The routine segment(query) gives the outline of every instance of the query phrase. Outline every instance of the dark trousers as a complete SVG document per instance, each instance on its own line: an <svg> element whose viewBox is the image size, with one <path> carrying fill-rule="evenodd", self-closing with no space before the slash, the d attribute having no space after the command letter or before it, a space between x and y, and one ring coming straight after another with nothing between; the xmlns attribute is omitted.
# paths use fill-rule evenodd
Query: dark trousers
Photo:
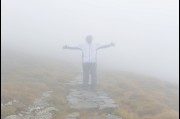
<svg viewBox="0 0 180 119"><path fill-rule="evenodd" d="M90 80L91 77L91 82L90 86L93 88L97 87L96 86L97 81L96 78L96 63L83 63L83 82L84 86L88 86L88 84Z"/></svg>

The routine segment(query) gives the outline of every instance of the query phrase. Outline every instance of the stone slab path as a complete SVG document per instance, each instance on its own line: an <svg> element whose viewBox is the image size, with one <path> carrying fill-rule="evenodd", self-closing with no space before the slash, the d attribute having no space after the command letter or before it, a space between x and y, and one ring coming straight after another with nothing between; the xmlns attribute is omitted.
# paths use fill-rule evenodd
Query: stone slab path
<svg viewBox="0 0 180 119"><path fill-rule="evenodd" d="M75 90L71 90L71 91L67 97L66 97L69 103L71 109L75 109L79 110L86 109L95 109L100 111L107 110L112 110L118 107L118 106L113 99L112 99L107 95L108 94L102 91L97 91L85 90L81 90L73 89Z"/></svg>
<svg viewBox="0 0 180 119"><path fill-rule="evenodd" d="M75 112L68 115L68 119L79 119L77 118L81 115L80 114L79 112L82 110L93 110L97 112L106 112L106 113L105 117L100 116L102 115L95 117L97 118L91 117L87 118L90 119L123 119L119 117L111 114L110 113L116 109L117 107L118 109L118 104L109 96L108 95L106 92L99 89L97 90L96 91L84 88L83 89L82 79L81 75L80 75L76 77L76 79L66 84L71 85L72 85L73 88L71 89L69 93L66 97L67 100L70 108L75 111Z"/></svg>
<svg viewBox="0 0 180 119"><path fill-rule="evenodd" d="M92 117L90 116L85 119L123 119L115 115L109 114L113 111L118 107L118 105L106 92L99 89L95 91L87 89L85 89L81 87L82 83L82 78L80 74L79 76L75 78L76 79L72 81L65 84L66 85L74 85L68 87L73 87L71 88L69 93L66 97L69 107L69 108L73 110L73 112L72 112L67 115L67 119L79 119L81 115L81 111L84 110L88 111L92 110L98 113L102 113L101 112L105 113L105 117L101 115L97 115L96 117ZM48 103L48 99L51 95L53 92L53 90L49 90L51 91L44 92L42 95L42 96L35 100L33 104L28 106L29 107L25 110L16 115L11 115L6 117L5 119L51 119L53 118L53 114L54 112L58 113L59 110L55 107L54 107L49 104ZM15 100L11 102L9 102L6 104L1 104L1 108L4 108L2 107L10 105L14 106L12 104L18 102ZM58 86L62 85L60 82ZM61 119L61 117L58 118Z"/></svg>

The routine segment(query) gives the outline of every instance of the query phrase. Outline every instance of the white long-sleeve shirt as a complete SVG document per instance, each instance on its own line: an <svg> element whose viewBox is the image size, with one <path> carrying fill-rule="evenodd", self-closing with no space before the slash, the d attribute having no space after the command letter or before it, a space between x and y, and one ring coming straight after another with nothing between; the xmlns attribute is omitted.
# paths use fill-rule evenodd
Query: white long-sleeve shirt
<svg viewBox="0 0 180 119"><path fill-rule="evenodd" d="M78 49L82 51L82 59L83 63L96 63L97 59L97 50L102 48L106 48L111 46L111 44L102 45L93 43L90 44L86 43L82 43L84 44L74 45L67 45L67 48L70 49Z"/></svg>

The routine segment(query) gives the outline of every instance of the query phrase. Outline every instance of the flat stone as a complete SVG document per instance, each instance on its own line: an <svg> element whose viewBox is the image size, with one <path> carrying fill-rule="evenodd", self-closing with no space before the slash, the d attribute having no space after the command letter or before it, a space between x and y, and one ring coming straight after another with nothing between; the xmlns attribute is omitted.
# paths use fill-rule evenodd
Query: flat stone
<svg viewBox="0 0 180 119"><path fill-rule="evenodd" d="M119 117L114 115L108 114L106 117L106 119L123 119Z"/></svg>
<svg viewBox="0 0 180 119"><path fill-rule="evenodd" d="M84 89L80 90L81 89L77 90L73 89L74 90L71 90L70 94L66 97L71 109L97 109L101 110L109 108L112 109L112 108L116 108L118 106L114 103L116 102L108 96L105 92L101 91L96 91L96 92L88 90L82 90Z"/></svg>
<svg viewBox="0 0 180 119"><path fill-rule="evenodd" d="M20 116L16 115L11 115L9 116L8 116L4 119L24 119Z"/></svg>
<svg viewBox="0 0 180 119"><path fill-rule="evenodd" d="M81 115L77 112L73 112L75 113L72 113L68 115L68 119L77 118Z"/></svg>
<svg viewBox="0 0 180 119"><path fill-rule="evenodd" d="M101 95L96 98L103 99L110 99L110 97L106 96L103 95L102 97Z"/></svg>
<svg viewBox="0 0 180 119"><path fill-rule="evenodd" d="M8 106L12 105L12 101L10 101L6 104L4 104Z"/></svg>
<svg viewBox="0 0 180 119"><path fill-rule="evenodd" d="M98 107L99 106L95 103L85 102L80 102L82 103L78 103L70 105L70 108L73 109L79 109L77 110L84 109L97 109Z"/></svg>
<svg viewBox="0 0 180 119"><path fill-rule="evenodd" d="M118 107L118 105L116 104L104 104L100 106L99 109L100 110L101 110L114 109Z"/></svg>
<svg viewBox="0 0 180 119"><path fill-rule="evenodd" d="M2 104L1 102L1 108L5 107L4 106L3 102Z"/></svg>
<svg viewBox="0 0 180 119"><path fill-rule="evenodd" d="M115 104L115 101L111 99L104 99L105 104Z"/></svg>

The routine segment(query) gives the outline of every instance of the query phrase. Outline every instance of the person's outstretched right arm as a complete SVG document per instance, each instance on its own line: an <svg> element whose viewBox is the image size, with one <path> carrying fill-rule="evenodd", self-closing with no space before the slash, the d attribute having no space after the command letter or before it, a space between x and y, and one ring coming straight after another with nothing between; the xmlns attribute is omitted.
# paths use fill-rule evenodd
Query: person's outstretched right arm
<svg viewBox="0 0 180 119"><path fill-rule="evenodd" d="M112 41L110 44L100 45L97 46L97 49L100 49L107 48L115 46L115 45Z"/></svg>
<svg viewBox="0 0 180 119"><path fill-rule="evenodd" d="M80 45L66 45L62 47L64 48L62 49L68 49L81 50L81 49Z"/></svg>

